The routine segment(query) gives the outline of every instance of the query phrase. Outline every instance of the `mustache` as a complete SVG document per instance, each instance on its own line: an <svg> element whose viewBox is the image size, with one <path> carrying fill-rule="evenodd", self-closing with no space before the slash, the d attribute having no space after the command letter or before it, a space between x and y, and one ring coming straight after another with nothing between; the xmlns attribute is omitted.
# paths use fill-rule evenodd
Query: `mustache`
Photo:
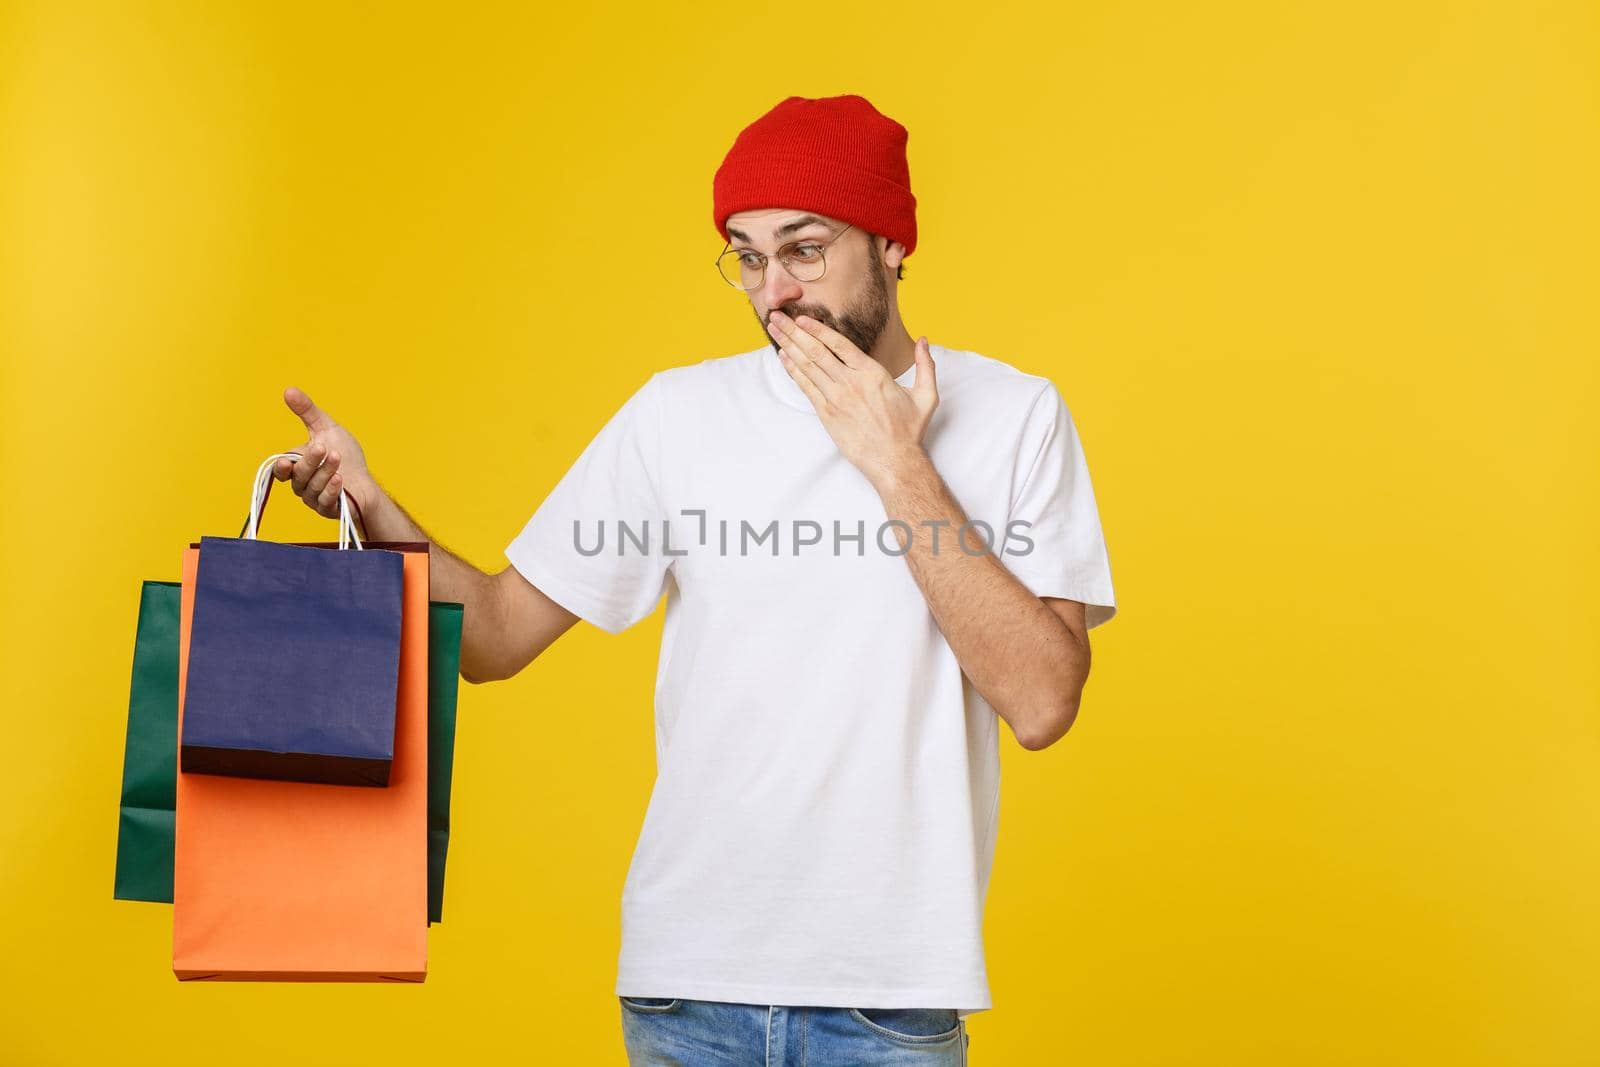
<svg viewBox="0 0 1600 1067"><path fill-rule="evenodd" d="M799 307L775 308L791 319L803 315L832 326L836 326L836 319L827 309ZM769 325L771 321L771 311L766 319Z"/></svg>

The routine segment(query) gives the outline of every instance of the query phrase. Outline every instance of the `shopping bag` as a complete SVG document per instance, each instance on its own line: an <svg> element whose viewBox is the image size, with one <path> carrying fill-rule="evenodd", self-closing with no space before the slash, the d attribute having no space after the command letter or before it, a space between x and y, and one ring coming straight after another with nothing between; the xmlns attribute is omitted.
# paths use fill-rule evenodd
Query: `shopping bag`
<svg viewBox="0 0 1600 1067"><path fill-rule="evenodd" d="M446 860L449 837L449 814L459 676L461 638L464 619L464 605L448 602L430 602L429 609L428 761L428 920L430 924L442 921L442 910Z"/></svg>
<svg viewBox="0 0 1600 1067"><path fill-rule="evenodd" d="M130 687L113 897L127 900L168 901L172 900L174 799L176 774L178 646L181 588L176 582L146 581L142 585Z"/></svg>
<svg viewBox="0 0 1600 1067"><path fill-rule="evenodd" d="M177 772L177 684L181 583L150 580L143 582L131 682L116 863L114 899L172 903L174 803ZM449 813L459 680L460 643L464 614L463 604L429 601L429 728L428 871L429 924L440 922L449 836ZM368 547L397 551L428 551L427 542L368 543ZM306 547L335 548L328 543L299 543Z"/></svg>
<svg viewBox="0 0 1600 1067"><path fill-rule="evenodd" d="M423 981L426 973L427 831L428 552L401 552L404 578L394 760L387 789L361 788L332 784L178 772L176 786L173 969L179 979ZM187 673L194 623L196 577L206 543L183 553L178 695L180 736L186 713Z"/></svg>
<svg viewBox="0 0 1600 1067"><path fill-rule="evenodd" d="M180 767L184 772L355 785L387 786L395 747L395 706L400 650L402 563L396 552L344 548L349 536L348 496L341 492L341 550L332 552L258 540L257 529L277 454L260 465L252 492L251 519L242 538L202 537L195 587L194 620L188 661L186 711L180 736Z"/></svg>

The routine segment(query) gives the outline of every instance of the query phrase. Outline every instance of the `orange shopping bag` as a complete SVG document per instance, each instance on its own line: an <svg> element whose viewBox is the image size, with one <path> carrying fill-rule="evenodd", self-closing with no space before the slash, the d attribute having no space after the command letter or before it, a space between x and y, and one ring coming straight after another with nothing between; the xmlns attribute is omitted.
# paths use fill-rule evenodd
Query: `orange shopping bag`
<svg viewBox="0 0 1600 1067"><path fill-rule="evenodd" d="M429 557L424 543L366 546L404 550L401 645L394 756L389 785L380 788L178 772L174 883L173 969L179 979L423 981L426 973L427 899L427 729ZM200 548L192 544L183 554L179 653L178 714L180 731Z"/></svg>

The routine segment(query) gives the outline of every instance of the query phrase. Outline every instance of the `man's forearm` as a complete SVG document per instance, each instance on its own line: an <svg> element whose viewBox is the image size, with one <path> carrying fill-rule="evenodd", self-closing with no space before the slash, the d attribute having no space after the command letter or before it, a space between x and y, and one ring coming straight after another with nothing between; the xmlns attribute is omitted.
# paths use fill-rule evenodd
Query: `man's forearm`
<svg viewBox="0 0 1600 1067"><path fill-rule="evenodd" d="M487 677L488 665L477 661L493 658L488 654L497 647L493 581L491 577L457 556L431 536L388 494L380 488L373 494L372 503L361 513L362 540L404 542L426 541L429 546L430 600L463 604L464 608L461 660L462 675L472 677Z"/></svg>
<svg viewBox="0 0 1600 1067"><path fill-rule="evenodd" d="M963 552L961 527L969 520L924 452L917 452L875 480L889 520L901 520L911 529L910 546L903 554L941 630L966 675L1025 744L1038 737L1055 737L1074 713L1085 666L1076 641L1060 619L1001 563L997 535L989 535L995 543L986 547L980 528L968 528ZM903 548L907 542L898 526L895 534Z"/></svg>

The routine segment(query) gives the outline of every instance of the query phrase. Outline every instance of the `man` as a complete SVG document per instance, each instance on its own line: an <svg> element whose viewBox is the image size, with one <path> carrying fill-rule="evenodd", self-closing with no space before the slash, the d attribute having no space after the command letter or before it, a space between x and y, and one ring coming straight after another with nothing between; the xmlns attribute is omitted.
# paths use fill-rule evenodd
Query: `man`
<svg viewBox="0 0 1600 1067"><path fill-rule="evenodd" d="M715 225L731 246L718 262L725 281L745 292L765 334L761 348L655 372L603 427L505 550L511 566L489 576L433 545L434 596L466 604L461 673L472 683L512 677L581 617L613 633L635 624L667 596L656 693L657 778L625 883L618 984L625 1044L633 1064L964 1064L967 1015L991 1007L980 929L998 819L999 721L1030 751L1052 745L1073 723L1090 666L1088 630L1116 613L1107 555L1084 453L1068 409L1053 383L991 358L911 338L898 313L898 280L917 238L903 127L858 95L784 100L740 133L714 178ZM303 459L276 472L323 515L334 517L341 485L356 499L368 538L417 541L428 537L374 482L355 439L296 389L284 396L310 432Z"/></svg>

